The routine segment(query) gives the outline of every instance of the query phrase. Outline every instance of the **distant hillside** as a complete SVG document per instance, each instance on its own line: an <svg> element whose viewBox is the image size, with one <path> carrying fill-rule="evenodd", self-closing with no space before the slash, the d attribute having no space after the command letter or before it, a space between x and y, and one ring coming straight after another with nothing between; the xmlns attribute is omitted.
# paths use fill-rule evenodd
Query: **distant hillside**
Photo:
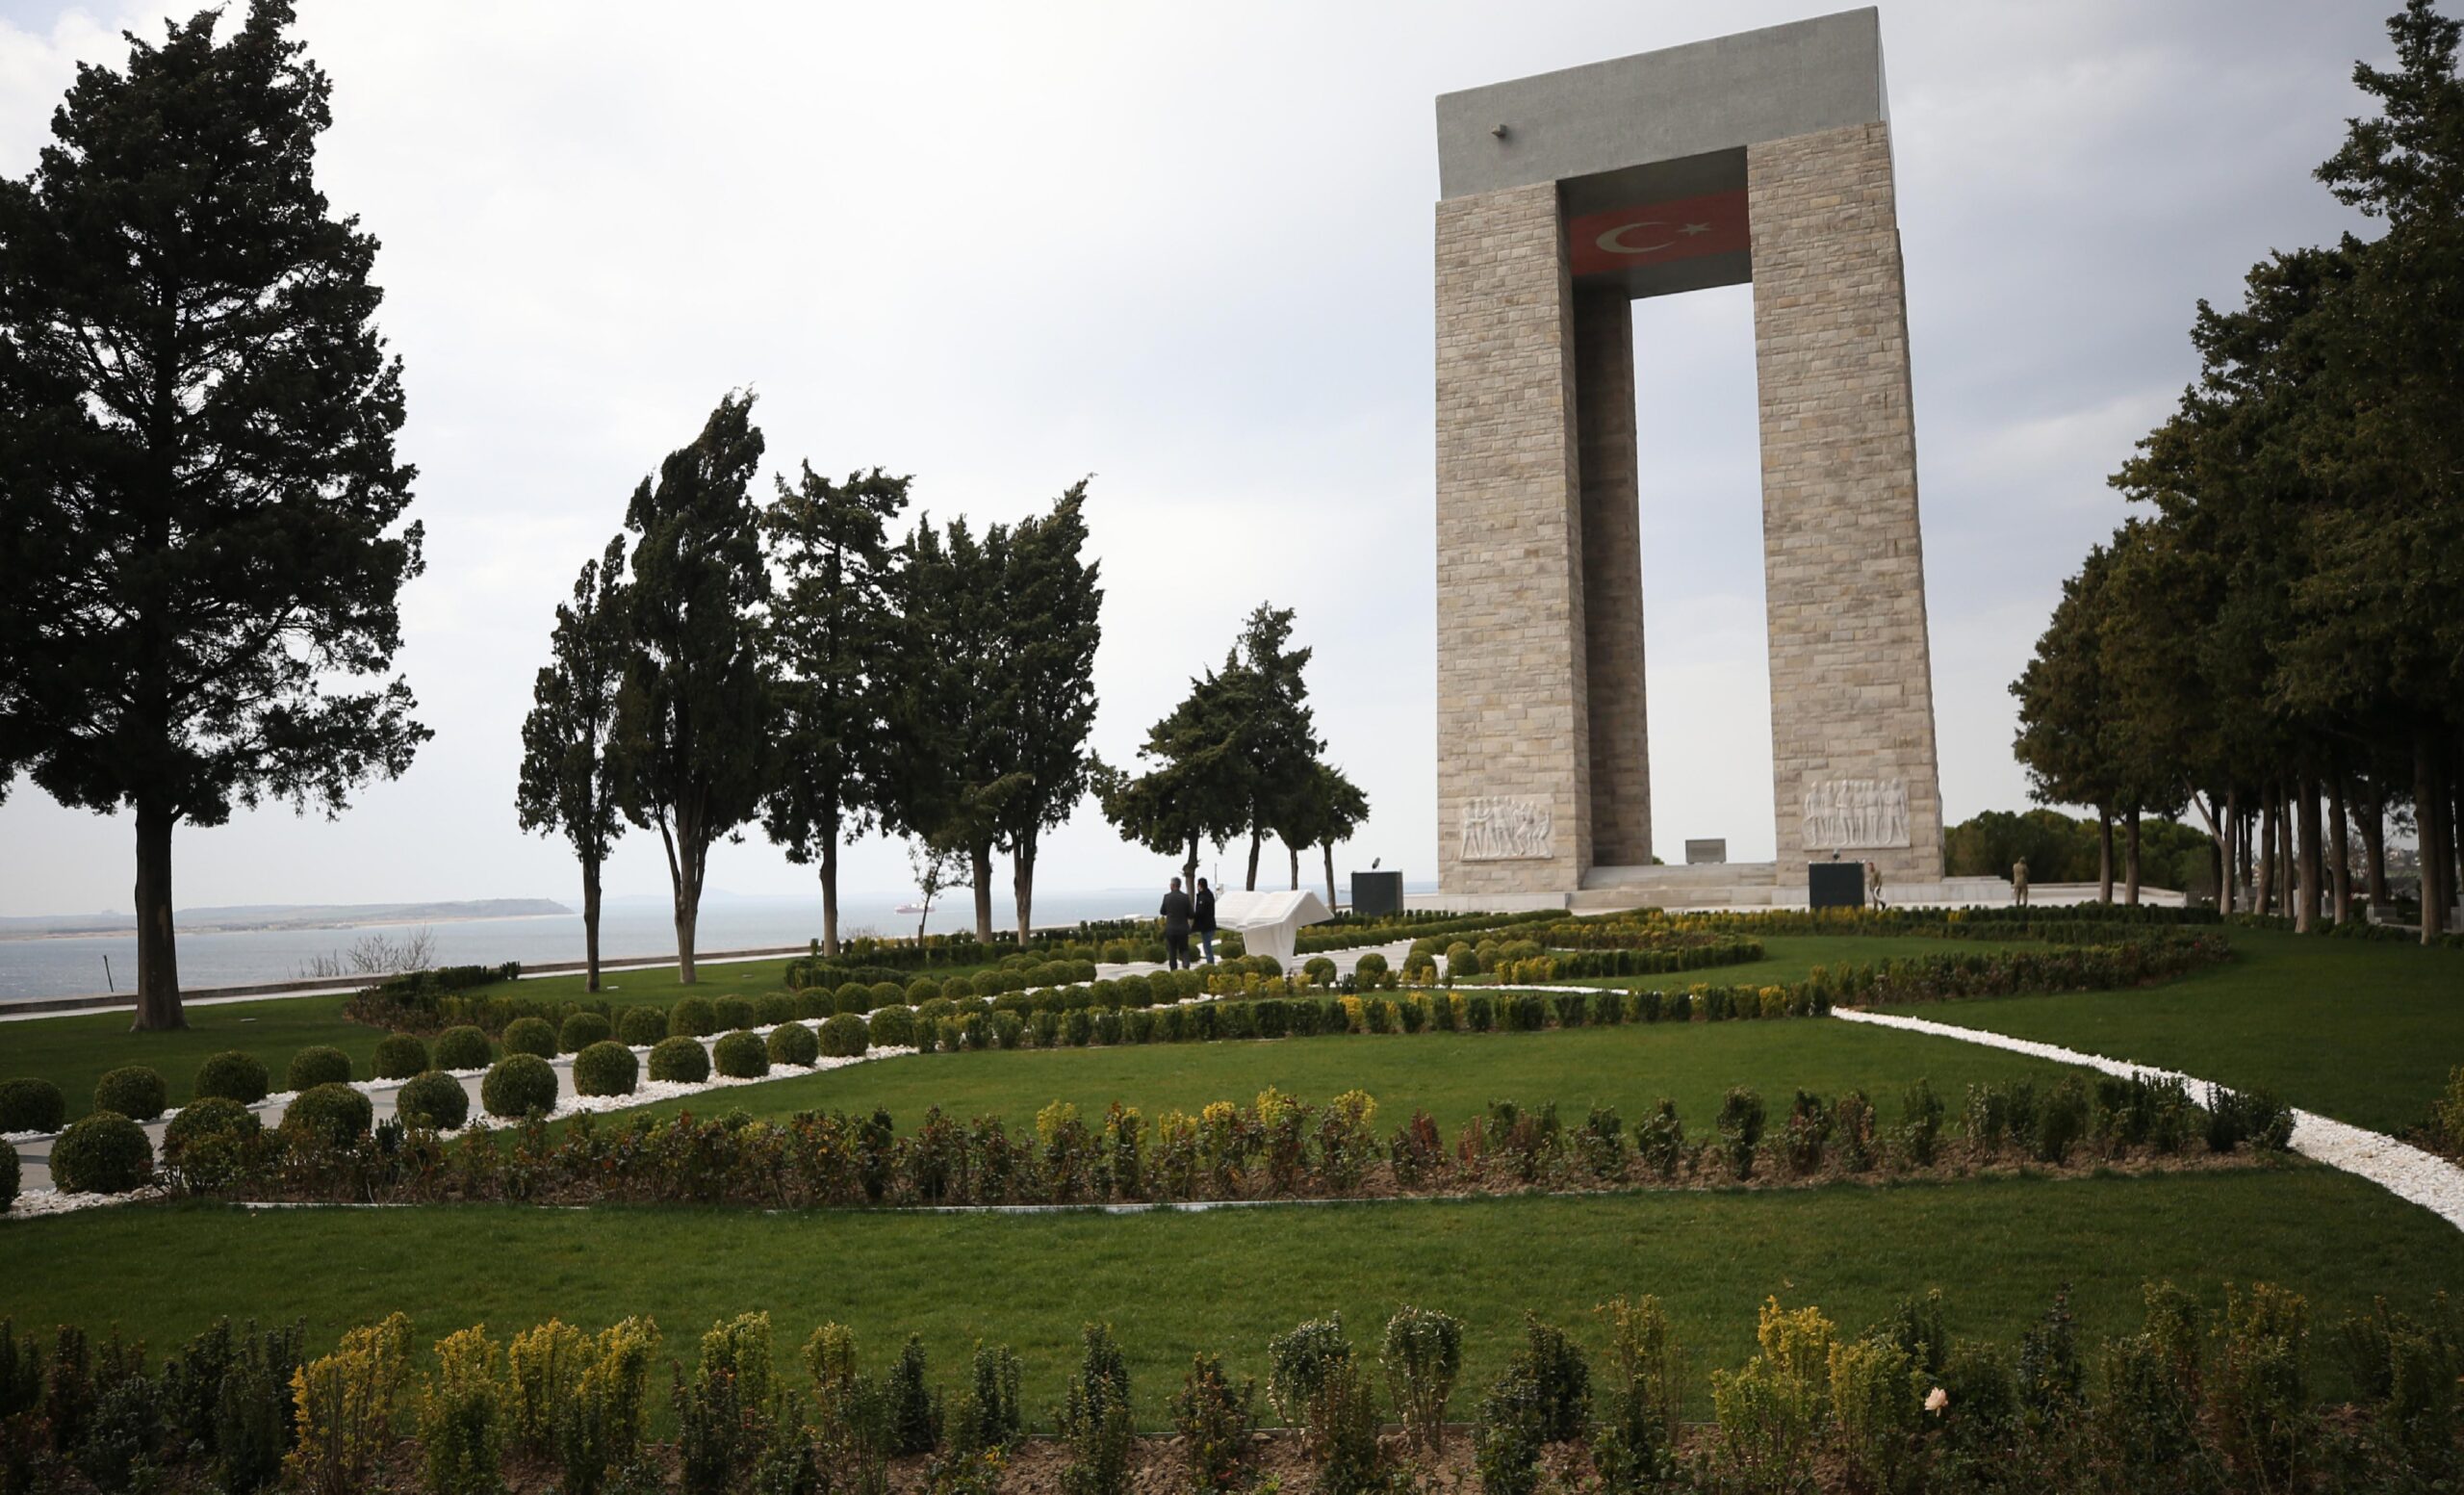
<svg viewBox="0 0 2464 1495"><path fill-rule="evenodd" d="M554 900L529 898L380 904L315 905L248 905L192 908L174 912L175 925L181 930L228 932L237 930L339 928L376 925L415 924L543 915L569 915L573 911ZM0 940L128 933L136 927L133 914L116 914L0 916Z"/></svg>

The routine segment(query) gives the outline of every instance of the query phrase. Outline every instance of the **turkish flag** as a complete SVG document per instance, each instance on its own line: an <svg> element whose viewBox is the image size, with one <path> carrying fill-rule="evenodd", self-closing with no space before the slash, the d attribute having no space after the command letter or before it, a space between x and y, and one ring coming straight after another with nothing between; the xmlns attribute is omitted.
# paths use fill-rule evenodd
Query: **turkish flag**
<svg viewBox="0 0 2464 1495"><path fill-rule="evenodd" d="M1742 190L1613 210L1575 219L1568 223L1571 270L1575 276L1620 271L1627 269L1750 248L1746 192Z"/></svg>

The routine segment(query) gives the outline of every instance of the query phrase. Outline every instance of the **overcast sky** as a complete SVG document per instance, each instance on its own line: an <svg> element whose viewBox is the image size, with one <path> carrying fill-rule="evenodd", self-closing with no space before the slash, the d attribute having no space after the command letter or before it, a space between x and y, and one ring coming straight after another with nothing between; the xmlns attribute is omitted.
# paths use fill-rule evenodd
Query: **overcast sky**
<svg viewBox="0 0 2464 1495"><path fill-rule="evenodd" d="M732 386L756 388L772 467L906 471L934 515L1014 520L1091 473L1091 523L1107 587L1095 748L1121 762L1262 599L1294 608L1329 752L1370 793L1374 818L1338 863L1435 874L1431 285L1435 93L1820 13L1802 4L1265 4L1237 6L302 3L298 33L335 83L319 185L381 240L382 328L403 359L428 572L405 591L403 669L436 735L402 781L370 786L339 822L270 808L176 840L179 904L578 895L567 848L514 829L518 735L556 600L620 524L626 496ZM2326 241L2351 220L2309 176L2364 101L2348 83L2355 57L2385 58L2384 0L1898 2L1882 9L1908 288L1943 801L1949 819L2025 804L2008 693L2065 576L2124 512L2104 480L2194 370L2186 331L2196 297L2226 298L2267 249ZM1637 305L1654 826L1669 861L1688 836L1726 836L1736 861L1773 850L1749 288ZM78 61L123 64L122 27L159 34L162 7L0 2L0 171L25 176ZM129 908L131 822L63 810L22 782L0 813L0 915ZM1148 885L1164 870L1114 836L1091 802L1044 853L1051 890ZM757 836L712 854L712 889L786 894L811 885ZM607 876L611 893L665 892L655 836L625 839ZM875 840L846 859L849 890L905 891L904 855Z"/></svg>

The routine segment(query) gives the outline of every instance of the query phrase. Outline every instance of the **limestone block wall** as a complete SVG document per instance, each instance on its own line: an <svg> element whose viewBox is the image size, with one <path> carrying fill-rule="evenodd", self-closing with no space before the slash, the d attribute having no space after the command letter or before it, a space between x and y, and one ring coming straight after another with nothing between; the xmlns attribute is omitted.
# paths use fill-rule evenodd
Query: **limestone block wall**
<svg viewBox="0 0 2464 1495"><path fill-rule="evenodd" d="M1575 314L1577 406L1579 462L1594 864L1609 866L1648 865L1652 853L1634 363L1631 299L1623 289L1578 294Z"/></svg>
<svg viewBox="0 0 2464 1495"><path fill-rule="evenodd" d="M1437 742L1440 885L1452 894L1561 893L1578 887L1591 861L1590 773L1579 467L1573 415L1574 306L1555 184L1545 183L1442 200L1436 210ZM1472 857L1464 855L1467 812L1481 829Z"/></svg>
<svg viewBox="0 0 2464 1495"><path fill-rule="evenodd" d="M1833 848L1800 844L1808 786L1847 782L1836 797L1871 796L1861 785L1899 786L1905 796L1907 847L1844 852L1845 859L1875 861L1888 885L1941 877L1941 817L1918 513L1903 275L1887 126L1877 121L1750 145L1747 154L1761 453L1779 880L1798 883L1804 860L1827 858Z"/></svg>

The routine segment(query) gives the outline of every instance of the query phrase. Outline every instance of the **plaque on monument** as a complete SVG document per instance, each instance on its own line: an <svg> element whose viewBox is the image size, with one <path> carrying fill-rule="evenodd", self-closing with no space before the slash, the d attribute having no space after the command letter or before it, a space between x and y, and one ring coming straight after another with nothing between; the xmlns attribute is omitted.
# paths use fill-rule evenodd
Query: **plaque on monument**
<svg viewBox="0 0 2464 1495"><path fill-rule="evenodd" d="M1724 864L1726 861L1726 838L1690 838L1684 841L1684 859L1687 865L1709 864Z"/></svg>
<svg viewBox="0 0 2464 1495"><path fill-rule="evenodd" d="M1553 812L1547 800L1525 796L1473 796L1465 801L1461 820L1460 859L1466 862L1549 859L1554 856Z"/></svg>
<svg viewBox="0 0 2464 1495"><path fill-rule="evenodd" d="M1908 790L1904 780L1837 779L1807 782L1804 789L1802 848L1809 851L1886 848L1904 848L1910 845Z"/></svg>
<svg viewBox="0 0 2464 1495"><path fill-rule="evenodd" d="M1816 910L1831 908L1861 908L1865 901L1864 867L1861 862L1830 862L1808 863L1808 894L1810 908Z"/></svg>
<svg viewBox="0 0 2464 1495"><path fill-rule="evenodd" d="M1350 876L1350 912L1357 916L1375 916L1400 913L1404 908L1402 875L1399 870L1354 871Z"/></svg>

